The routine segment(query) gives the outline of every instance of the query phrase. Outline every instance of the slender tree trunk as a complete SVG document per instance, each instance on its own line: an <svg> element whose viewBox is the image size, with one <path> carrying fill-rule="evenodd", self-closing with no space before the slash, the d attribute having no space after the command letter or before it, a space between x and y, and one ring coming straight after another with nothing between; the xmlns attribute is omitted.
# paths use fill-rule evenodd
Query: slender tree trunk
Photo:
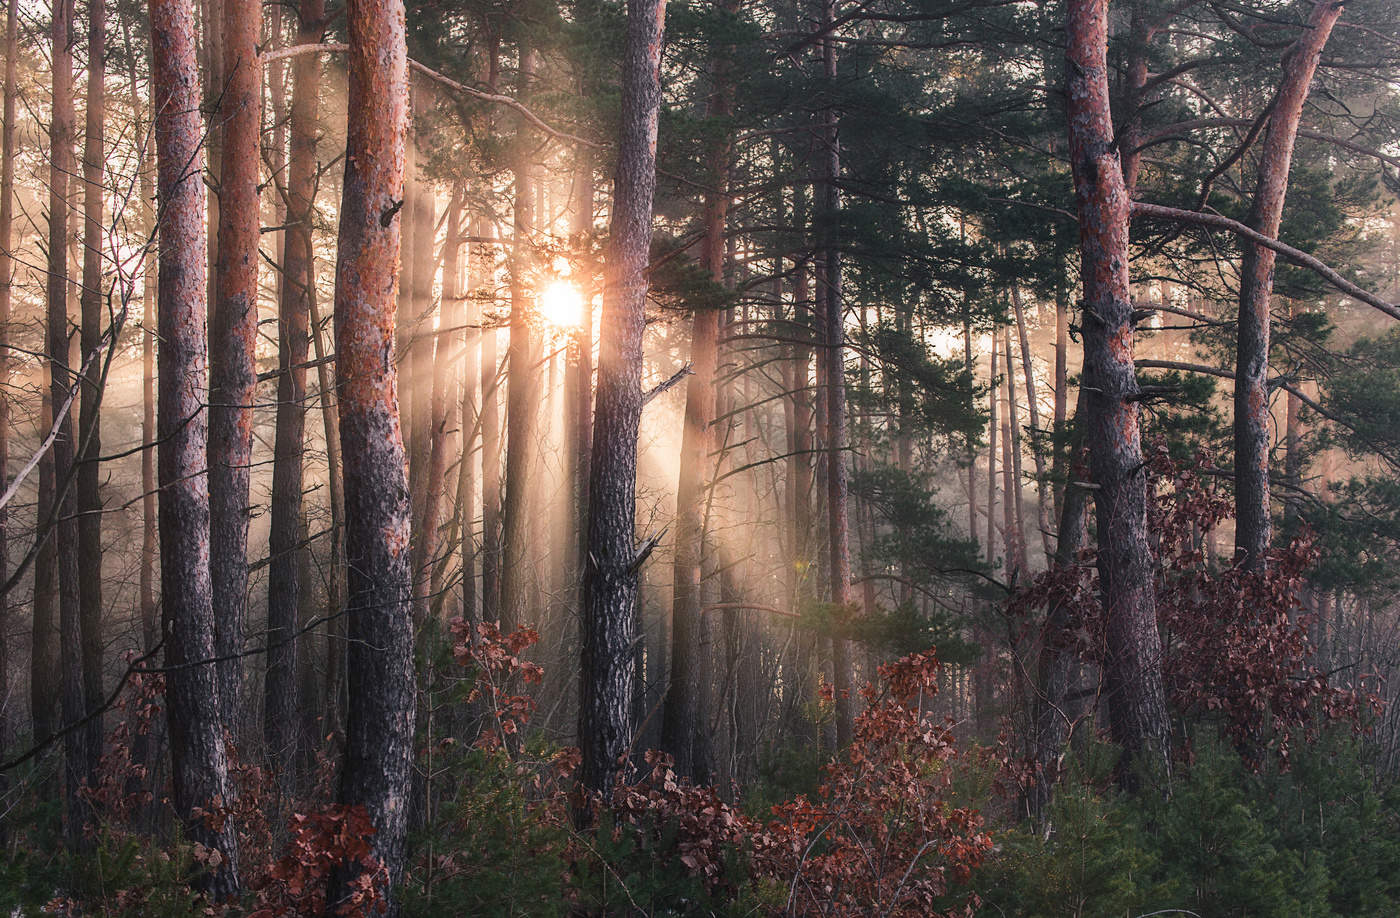
<svg viewBox="0 0 1400 918"><path fill-rule="evenodd" d="M460 355L456 348L457 331L446 331L460 323L460 266L462 201L460 191L453 196L448 212L443 267L443 302L441 330L436 334L431 365L433 374L428 423L428 448L423 500L423 515L415 562L415 601L419 607L416 618L424 621L433 603L431 585L433 571L438 568L441 540L439 530L448 456L449 394L449 375L455 374Z"/></svg>
<svg viewBox="0 0 1400 918"><path fill-rule="evenodd" d="M247 541L249 518L249 472L252 455L252 405L256 391L257 277L260 223L258 186L261 127L262 68L257 49L261 36L261 0L221 0L224 73L219 114L222 131L217 250L210 360L209 465L211 577L216 601L215 650L222 659L218 667L220 704L225 725L237 737L242 733L242 648L248 584Z"/></svg>
<svg viewBox="0 0 1400 918"><path fill-rule="evenodd" d="M988 564L994 563L996 558L995 527L998 424L998 394L999 384L997 379L998 363L998 334L994 325L991 334L990 363L988 389L988 449L987 520L985 544Z"/></svg>
<svg viewBox="0 0 1400 918"><path fill-rule="evenodd" d="M511 249L510 282L511 308L508 352L509 382L508 386L505 501L503 511L503 551L500 578L500 611L502 626L508 632L524 622L523 616L533 608L526 601L532 539L535 529L530 523L530 491L538 486L533 477L537 463L540 346L538 332L532 327L533 297L528 280L533 259L531 237L535 229L536 167L534 163L533 132L526 129L522 120L516 139L514 230ZM536 49L522 46L519 93L525 99L531 94L540 57Z"/></svg>
<svg viewBox="0 0 1400 918"><path fill-rule="evenodd" d="M1042 547L1048 562L1053 563L1053 553L1050 527L1045 497L1046 489L1054 487L1048 481L1043 447L1045 432L1042 427L1031 355L1029 335L1019 286L1013 285L1011 295L1017 326L1030 425L1031 453L1036 470L1037 484L1037 499L1036 503L1037 523L1040 530Z"/></svg>
<svg viewBox="0 0 1400 918"><path fill-rule="evenodd" d="M584 580L579 737L582 749L581 781L586 790L607 795L620 775L631 738L629 710L634 674L633 638L636 622L639 570L649 549L638 552L634 535L637 439L643 403L641 382L646 301L660 99L660 57L664 30L665 0L629 0L622 70L621 109L614 199L604 293L589 500L588 560Z"/></svg>
<svg viewBox="0 0 1400 918"><path fill-rule="evenodd" d="M1060 445L1059 438L1067 434L1068 368L1067 358L1068 350L1069 308L1068 288L1058 285L1056 293L1056 311L1054 371L1054 431L1057 439L1052 462L1052 482L1051 487L1055 501L1055 514L1057 521L1063 514L1063 493L1065 485L1067 449ZM1056 550L1058 555L1059 529L1056 530Z"/></svg>
<svg viewBox="0 0 1400 918"><path fill-rule="evenodd" d="M1014 507L1014 526L1011 540L1015 550L1015 562L1022 577L1028 572L1027 546L1024 533L1025 524L1019 414L1016 394L1014 364L1012 359L1010 329L1003 336L1007 372L1006 379L1007 412L1004 430L1004 438L1009 455L1010 483L1007 489L1013 498L1008 505Z"/></svg>
<svg viewBox="0 0 1400 918"><path fill-rule="evenodd" d="M673 756L679 773L703 784L709 782L712 763L704 711L699 710L699 682L711 678L704 669L699 640L702 628L702 573L706 523L707 470L713 468L714 439L713 428L716 417L720 311L712 308L696 308L692 322L690 375L687 381L685 419L679 466L673 582L671 667L662 725L662 748ZM724 283L725 231L728 208L728 178L731 143L727 133L713 139L707 157L708 181L716 190L706 194L702 217L704 233L700 263L716 284ZM729 116L731 87L722 54L717 53L710 63L712 81L707 114L718 122Z"/></svg>
<svg viewBox="0 0 1400 918"><path fill-rule="evenodd" d="M1270 305L1276 255L1272 249L1245 243L1241 265L1234 401L1234 421L1236 485L1236 558L1251 570L1265 568L1272 535L1269 492L1270 424L1268 373L1271 330ZM1305 30L1283 59L1283 78L1265 129L1254 199L1245 225L1272 239L1278 236L1300 118L1323 49L1343 9L1343 3L1326 0L1315 4Z"/></svg>
<svg viewBox="0 0 1400 918"><path fill-rule="evenodd" d="M202 168L200 101L192 0L151 0L152 66L160 209L159 250L159 307L160 325L158 433L159 493L163 621L167 675L167 700L176 810L190 838L221 853L220 863L210 868L204 883L217 900L239 893L237 836L231 819L215 830L195 812L232 805L234 789L229 779L215 667L203 662L214 657L214 604L209 564L210 543L205 401L207 376L205 207Z"/></svg>
<svg viewBox="0 0 1400 918"><path fill-rule="evenodd" d="M49 218L47 304L47 344L50 360L50 397L56 413L65 402L74 380L68 324L69 177L75 173L74 135L75 127L72 48L73 0L57 0L52 21L52 113L50 127ZM79 530L72 484L76 447L71 414L64 414L52 449L57 515L55 529L62 665L62 711L65 722L74 722L86 714L86 684L83 669L81 614L79 587ZM92 778L100 752L101 730L99 720L92 727L76 730L66 736L66 799L68 808L65 830L70 848L86 844L83 829L91 808L80 792L82 784Z"/></svg>
<svg viewBox="0 0 1400 918"><path fill-rule="evenodd" d="M824 341L825 345L827 424L827 498L832 604L844 610L852 607L849 537L846 398L844 368L844 309L840 250L837 244L837 228L841 207L840 190L840 153L837 112L834 103L829 102L823 115L822 136L822 188L824 199L823 270L819 282L825 286ZM836 697L837 744L843 748L852 738L856 702L848 641L837 636L832 642ZM828 85L834 85L836 77L836 48L833 34L834 0L823 0L822 15L824 34L822 45L825 77Z"/></svg>
<svg viewBox="0 0 1400 918"><path fill-rule="evenodd" d="M79 429L82 440L76 479L79 520L79 556L86 561L79 566L80 625L82 640L84 696L87 709L92 710L103 704L102 668L104 635L102 628L102 503L99 484L101 368L95 361L81 385ZM102 333L102 275L104 187L104 153L106 25L104 0L89 0L88 72L83 163L84 193L84 245L80 301L81 353L85 356L97 349ZM98 745L93 754L100 755L102 738L99 730L95 739Z"/></svg>
<svg viewBox="0 0 1400 918"><path fill-rule="evenodd" d="M304 553L298 547L303 517L306 381L306 370L310 341L310 307L315 279L312 232L315 213L313 196L316 182L316 141L320 64L315 54L302 54L292 64L292 102L289 127L290 149L286 186L287 209L279 292L279 371L269 543L268 617L263 736L269 759L285 793L292 789L297 754L299 709L298 674L301 643L295 635L303 591L311 587L301 579ZM322 0L301 0L298 18L298 44L320 42L325 10Z"/></svg>
<svg viewBox="0 0 1400 918"><path fill-rule="evenodd" d="M9 356L9 329L11 318L11 291L15 275L15 263L12 254L17 82L17 0L7 3L5 43L5 79L3 103L3 125L0 129L0 391L8 391L11 379ZM10 639L10 605L8 591L0 592L0 697L11 698L8 677L11 656ZM0 399L0 482L8 482L8 460L10 415L8 399ZM0 582L9 578L8 510L0 506ZM8 718L0 718L0 756L8 751L11 739ZM0 795L8 790L8 778L0 777ZM0 829L0 844L7 834Z"/></svg>
<svg viewBox="0 0 1400 918"><path fill-rule="evenodd" d="M394 888L402 876L406 851L415 702L411 605L410 510L393 353L401 226L398 208L403 199L408 90L405 15L402 0L351 0L347 8L349 76L347 150L340 219L335 311L337 384L345 480L347 561L349 574L347 747L339 794L340 803L365 806L377 832L370 841ZM361 868L345 866L332 884L333 902L362 876Z"/></svg>
<svg viewBox="0 0 1400 918"><path fill-rule="evenodd" d="M1085 418L1097 507L1101 595L1107 621L1106 675L1112 737L1124 748L1127 764L1121 773L1126 784L1133 784L1135 761L1160 769L1169 768L1169 728L1161 668L1161 644L1156 625L1153 562L1147 531L1145 481L1136 398L1138 390L1133 361L1134 340L1128 277L1128 231L1130 208L1114 138L1108 90L1106 0L1069 0L1067 14L1069 148L1078 208L1084 301Z"/></svg>
<svg viewBox="0 0 1400 918"><path fill-rule="evenodd" d="M59 727L61 708L61 635L57 614L58 585L57 580L57 552L54 528L43 523L53 517L56 492L54 461L50 452L40 460L36 519L41 523L36 537L39 541L34 564L33 613L30 671L32 725L36 740L51 737ZM48 431L52 425L51 387L44 384L41 399L40 430Z"/></svg>

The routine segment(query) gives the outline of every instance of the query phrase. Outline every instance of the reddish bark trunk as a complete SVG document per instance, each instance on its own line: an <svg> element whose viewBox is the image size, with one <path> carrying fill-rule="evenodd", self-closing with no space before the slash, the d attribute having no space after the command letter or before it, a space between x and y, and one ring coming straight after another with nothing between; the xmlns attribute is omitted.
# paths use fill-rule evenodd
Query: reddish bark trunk
<svg viewBox="0 0 1400 918"><path fill-rule="evenodd" d="M193 0L149 0L160 209L159 254L158 465L163 620L167 674L167 702L176 810L190 838L218 851L223 859L204 878L209 891L219 900L239 893L237 836L231 819L215 830L194 812L232 805L234 789L229 779L215 666L203 662L214 657L214 609L211 580L207 456L206 224L200 103Z"/></svg>
<svg viewBox="0 0 1400 918"><path fill-rule="evenodd" d="M1067 104L1070 154L1080 229L1081 270L1084 294L1084 345L1085 429L1095 490L1101 592L1107 623L1106 675L1112 736L1125 750L1124 781L1132 783L1135 763L1163 769L1169 768L1169 729L1161 669L1161 644L1156 625L1153 563L1146 522L1146 492L1136 398L1138 390L1133 359L1134 344L1128 276L1128 235L1130 204L1114 139L1108 89L1106 0L1069 0L1066 25L1068 69Z"/></svg>
<svg viewBox="0 0 1400 918"><path fill-rule="evenodd" d="M408 80L404 5L401 0L350 0L346 16L349 40L347 153L342 196L335 301L336 361L346 502L348 691L346 753L339 794L340 803L365 806L375 827L373 850L387 871L391 890L402 876L406 848L414 719L413 639L411 614L410 513L394 356L394 325L400 261L400 206L403 199ZM345 867L332 883L334 901L361 877L360 867Z"/></svg>
<svg viewBox="0 0 1400 918"><path fill-rule="evenodd" d="M621 107L614 199L604 292L589 499L588 559L584 579L579 737L582 751L581 782L588 791L608 795L621 771L633 735L630 715L635 664L634 647L639 570L646 553L639 554L634 536L637 439L643 402L641 382L646 301L660 99L660 63L666 0L629 0L622 70Z"/></svg>
<svg viewBox="0 0 1400 918"><path fill-rule="evenodd" d="M215 277L210 362L209 460L211 578L216 599L215 648L219 657L219 694L224 723L238 737L242 731L242 648L248 584L247 541L249 518L249 472L252 456L253 412L256 384L257 305L260 220L258 186L261 125L262 69L257 46L261 38L261 0L222 0L222 49L224 66L221 108L222 142Z"/></svg>
<svg viewBox="0 0 1400 918"><path fill-rule="evenodd" d="M1270 308L1276 253L1271 249L1246 243L1243 247L1234 390L1236 497L1236 559L1252 570L1264 568L1272 536L1269 490L1270 424L1268 373L1271 330ZM1284 74L1265 131L1254 198L1246 225L1272 239L1278 237L1299 121L1320 56L1344 5L1339 2L1317 2L1302 35L1284 56Z"/></svg>

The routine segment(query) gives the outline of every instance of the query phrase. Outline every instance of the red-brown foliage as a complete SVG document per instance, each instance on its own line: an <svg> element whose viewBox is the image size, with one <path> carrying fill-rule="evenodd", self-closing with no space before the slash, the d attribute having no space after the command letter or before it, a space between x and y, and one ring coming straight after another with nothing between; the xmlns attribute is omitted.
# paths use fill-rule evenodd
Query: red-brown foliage
<svg viewBox="0 0 1400 918"><path fill-rule="evenodd" d="M1272 551L1265 571L1247 571L1233 564L1215 570L1204 554L1205 536L1232 512L1229 500L1213 482L1205 482L1194 469L1211 466L1209 455L1199 454L1191 465L1174 462L1160 443L1149 455L1148 470L1154 485L1149 519L1157 548L1157 620L1164 637L1164 676L1174 710L1181 716L1216 719L1237 748L1256 766L1272 751L1285 765L1294 744L1313 738L1320 724L1342 721L1364 729L1364 714L1378 705L1376 697L1336 687L1315 666L1309 630L1312 620L1300 604L1307 571L1318 556L1307 533ZM1103 614L1092 552L1085 552L1077 564L1045 572L1011 602L1011 613L1028 617L1055 606L1067 613L1062 631L1040 636L1092 663L1103 664L1105 650Z"/></svg>

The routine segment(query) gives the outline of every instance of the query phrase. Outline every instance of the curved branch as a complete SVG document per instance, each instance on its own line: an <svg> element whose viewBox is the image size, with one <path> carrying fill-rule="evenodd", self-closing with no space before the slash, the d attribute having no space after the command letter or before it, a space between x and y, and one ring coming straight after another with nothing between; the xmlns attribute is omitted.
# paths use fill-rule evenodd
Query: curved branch
<svg viewBox="0 0 1400 918"><path fill-rule="evenodd" d="M1240 222L1220 215L1134 201L1132 207L1133 215L1227 231L1276 252L1290 262L1313 271L1340 291L1385 313L1393 318L1400 319L1400 306L1389 302L1349 281L1322 261L1289 245L1268 237Z"/></svg>

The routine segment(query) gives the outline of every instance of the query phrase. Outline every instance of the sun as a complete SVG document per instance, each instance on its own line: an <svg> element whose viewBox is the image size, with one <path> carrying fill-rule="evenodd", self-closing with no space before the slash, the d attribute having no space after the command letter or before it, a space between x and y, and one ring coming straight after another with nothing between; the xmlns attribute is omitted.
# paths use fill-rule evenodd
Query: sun
<svg viewBox="0 0 1400 918"><path fill-rule="evenodd" d="M562 279L557 279L546 286L540 293L537 304L540 317L547 324L554 327L564 329L576 328L582 324L584 305L582 293L573 283Z"/></svg>

